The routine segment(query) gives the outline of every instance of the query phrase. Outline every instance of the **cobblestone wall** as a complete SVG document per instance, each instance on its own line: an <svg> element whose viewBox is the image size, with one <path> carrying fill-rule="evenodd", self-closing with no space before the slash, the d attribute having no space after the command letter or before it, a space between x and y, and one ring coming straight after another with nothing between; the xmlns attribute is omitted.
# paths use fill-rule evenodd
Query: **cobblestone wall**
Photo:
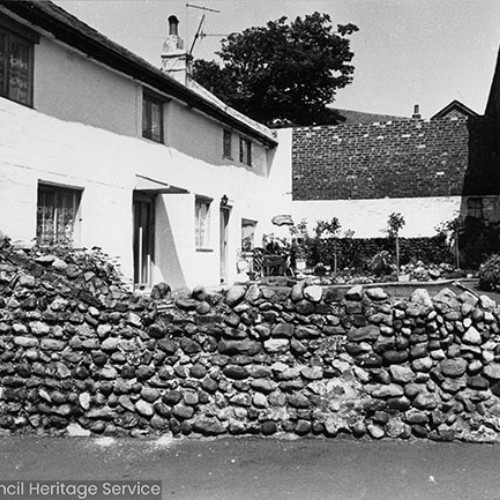
<svg viewBox="0 0 500 500"><path fill-rule="evenodd" d="M415 291L410 300L391 299L383 289L356 286L348 291L300 283L291 288L262 288L258 285L234 286L225 293L209 293L198 287L190 296L168 301L168 289L155 288L152 300L123 291L116 277L108 273L100 257L83 252L53 254L4 248L0 256L0 427L13 432L60 433L124 435L170 434L174 435L273 434L286 433L334 437L343 434L374 438L429 438L440 440L496 441L500 425L500 309L487 297L465 292L457 296L446 288L432 299L424 290Z"/></svg>

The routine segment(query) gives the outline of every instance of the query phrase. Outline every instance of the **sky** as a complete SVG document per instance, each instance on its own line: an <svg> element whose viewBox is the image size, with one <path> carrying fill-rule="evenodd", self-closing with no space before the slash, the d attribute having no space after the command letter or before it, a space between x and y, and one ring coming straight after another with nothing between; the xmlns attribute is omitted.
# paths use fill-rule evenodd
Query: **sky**
<svg viewBox="0 0 500 500"><path fill-rule="evenodd" d="M218 10L214 12L186 6L185 0L53 0L60 6L102 33L155 65L159 66L163 40L168 33L167 18L173 14L180 20L180 33L189 49L202 15L206 15L203 30L207 35L226 35L232 32L239 32L251 26L263 26L269 21L285 16L291 19L318 11L330 15L333 25L352 23L358 26L359 31L350 36L355 69L353 83L338 92L334 106L338 108L400 116L411 116L414 104L419 104L422 117L427 119L456 99L479 113L484 113L500 43L500 0L187 0L190 5ZM219 49L221 36L208 36L198 39L193 52L194 58L216 59L215 52Z"/></svg>

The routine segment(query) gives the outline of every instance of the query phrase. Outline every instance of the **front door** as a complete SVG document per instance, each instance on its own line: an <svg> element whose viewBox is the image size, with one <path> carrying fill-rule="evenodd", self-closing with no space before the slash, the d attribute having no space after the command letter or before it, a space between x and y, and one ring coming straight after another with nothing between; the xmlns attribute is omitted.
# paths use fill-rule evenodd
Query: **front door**
<svg viewBox="0 0 500 500"><path fill-rule="evenodd" d="M230 207L225 206L221 206L220 209L220 283L227 283L228 277L228 272L227 268L228 264L228 250L229 230Z"/></svg>
<svg viewBox="0 0 500 500"><path fill-rule="evenodd" d="M139 193L134 193L133 202L133 219L134 217L133 236L134 270L134 283L141 287L147 287L151 285L151 272L154 259L155 225L154 221L155 205L155 195L151 195Z"/></svg>

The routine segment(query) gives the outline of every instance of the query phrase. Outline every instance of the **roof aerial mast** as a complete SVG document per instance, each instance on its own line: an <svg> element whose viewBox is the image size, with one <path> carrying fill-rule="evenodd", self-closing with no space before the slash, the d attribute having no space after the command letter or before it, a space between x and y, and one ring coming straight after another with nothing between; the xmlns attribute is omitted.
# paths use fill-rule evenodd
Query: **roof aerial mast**
<svg viewBox="0 0 500 500"><path fill-rule="evenodd" d="M199 38L203 38L207 36L224 36L226 35L210 34L205 34L202 29L206 16L205 12L202 16L196 32L190 49L187 55L191 56L196 43ZM220 13L220 10L215 9L197 5L186 3L186 19L187 17L187 9L190 8L198 9L203 11L208 12ZM188 40L189 35L185 36Z"/></svg>

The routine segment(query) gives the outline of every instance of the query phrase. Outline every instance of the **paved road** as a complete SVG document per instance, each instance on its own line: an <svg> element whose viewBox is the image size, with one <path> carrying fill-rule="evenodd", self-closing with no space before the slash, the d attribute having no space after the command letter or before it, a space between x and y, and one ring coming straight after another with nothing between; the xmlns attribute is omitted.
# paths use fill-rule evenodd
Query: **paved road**
<svg viewBox="0 0 500 500"><path fill-rule="evenodd" d="M292 441L264 439L175 440L165 439L156 440L10 437L0 437L0 480L22 480L47 479L60 480L116 480L120 479L139 480L151 479L163 480L164 499L257 499L261 500L274 499L402 500L427 499L500 500L500 445L424 442L365 442L318 439Z"/></svg>

